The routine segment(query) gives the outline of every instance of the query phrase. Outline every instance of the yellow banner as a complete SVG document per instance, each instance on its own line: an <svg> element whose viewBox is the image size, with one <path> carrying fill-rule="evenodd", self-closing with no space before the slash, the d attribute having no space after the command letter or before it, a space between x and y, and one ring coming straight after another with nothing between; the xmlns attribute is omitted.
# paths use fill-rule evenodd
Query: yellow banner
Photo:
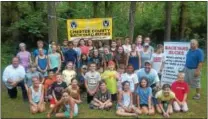
<svg viewBox="0 0 208 119"><path fill-rule="evenodd" d="M76 40L82 38L86 39L91 38L93 40L108 40L112 39L112 18L93 18L91 19L69 19L67 20L67 24L68 40Z"/></svg>

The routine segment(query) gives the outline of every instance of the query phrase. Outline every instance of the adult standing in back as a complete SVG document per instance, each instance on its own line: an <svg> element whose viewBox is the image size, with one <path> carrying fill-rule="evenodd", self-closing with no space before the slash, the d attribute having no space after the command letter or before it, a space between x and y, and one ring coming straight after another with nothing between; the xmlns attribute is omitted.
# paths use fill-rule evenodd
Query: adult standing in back
<svg viewBox="0 0 208 119"><path fill-rule="evenodd" d="M150 45L151 42L150 37L146 37L145 36L144 43L148 43L149 45L148 51L152 52L153 53L154 52L154 48Z"/></svg>
<svg viewBox="0 0 208 119"><path fill-rule="evenodd" d="M203 51L199 48L198 47L198 41L194 39L192 40L191 41L191 47L187 53L186 57L185 70L185 80L189 85L192 88L196 89L196 93L194 97L192 98L197 100L200 99L200 93L201 83L200 85L201 81L201 70L204 59L204 55Z"/></svg>
<svg viewBox="0 0 208 119"><path fill-rule="evenodd" d="M12 64L6 67L3 73L3 78L2 78L4 83L5 83L6 86L8 91L9 97L13 99L17 97L17 86L20 86L22 90L22 95L25 102L28 99L27 94L27 92L25 88L23 78L24 80L25 74L25 70L23 66L19 65L19 61L18 57L14 57L12 60Z"/></svg>
<svg viewBox="0 0 208 119"><path fill-rule="evenodd" d="M143 49L140 53L141 57L141 68L144 68L145 64L146 59L147 60L150 60L152 56L152 52L148 50L149 48L149 44L147 43L145 43Z"/></svg>
<svg viewBox="0 0 208 119"><path fill-rule="evenodd" d="M30 52L26 51L26 47L25 43L20 43L19 46L20 50L17 55L17 56L19 59L20 63L25 69L26 72L28 69L29 64L32 62L31 57L31 56Z"/></svg>

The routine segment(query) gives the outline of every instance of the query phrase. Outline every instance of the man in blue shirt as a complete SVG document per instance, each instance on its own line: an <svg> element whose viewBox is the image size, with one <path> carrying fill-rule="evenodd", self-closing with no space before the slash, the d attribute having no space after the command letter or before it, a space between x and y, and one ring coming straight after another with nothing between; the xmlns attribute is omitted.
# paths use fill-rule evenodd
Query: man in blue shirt
<svg viewBox="0 0 208 119"><path fill-rule="evenodd" d="M73 48L73 44L74 43L70 42L68 44L69 49L64 53L65 60L65 64L67 64L67 62L71 61L75 64L78 64L76 63L77 61L77 54L75 50Z"/></svg>
<svg viewBox="0 0 208 119"><path fill-rule="evenodd" d="M198 99L196 100L200 99L200 87L201 89L200 79L202 64L204 60L204 55L202 50L198 48L198 41L194 39L192 40L191 41L191 47L187 53L185 67L185 81L188 83L191 88L195 88L196 90L196 95L192 98L194 99Z"/></svg>

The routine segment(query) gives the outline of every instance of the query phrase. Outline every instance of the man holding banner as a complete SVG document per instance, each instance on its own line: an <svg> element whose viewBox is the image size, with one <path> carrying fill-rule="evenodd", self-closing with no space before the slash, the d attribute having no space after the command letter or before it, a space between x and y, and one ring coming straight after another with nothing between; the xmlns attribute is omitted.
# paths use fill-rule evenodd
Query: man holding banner
<svg viewBox="0 0 208 119"><path fill-rule="evenodd" d="M198 48L198 41L194 39L192 39L190 45L191 47L188 52L186 56L185 71L185 81L189 84L191 88L195 88L196 90L196 95L192 98L198 100L200 99L200 91L201 85L200 83L202 63L204 60L204 55L202 50Z"/></svg>

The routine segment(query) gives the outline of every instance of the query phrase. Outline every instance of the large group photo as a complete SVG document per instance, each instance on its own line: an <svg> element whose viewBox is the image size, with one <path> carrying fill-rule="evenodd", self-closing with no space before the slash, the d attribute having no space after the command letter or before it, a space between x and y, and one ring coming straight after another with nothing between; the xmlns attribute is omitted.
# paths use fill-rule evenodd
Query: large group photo
<svg viewBox="0 0 208 119"><path fill-rule="evenodd" d="M134 1L124 2L100 1L91 2L89 1L81 2L71 1L59 2L17 1L15 2L1 2L1 99L1 117L4 118L207 118L207 6L207 2L138 2Z"/></svg>

